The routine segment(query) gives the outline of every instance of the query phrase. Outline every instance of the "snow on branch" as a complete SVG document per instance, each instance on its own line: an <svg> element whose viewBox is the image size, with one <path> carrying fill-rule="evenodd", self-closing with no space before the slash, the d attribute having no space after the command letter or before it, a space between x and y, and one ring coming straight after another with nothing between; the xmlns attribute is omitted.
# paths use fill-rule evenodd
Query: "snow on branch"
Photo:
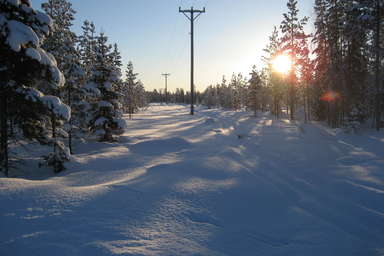
<svg viewBox="0 0 384 256"><path fill-rule="evenodd" d="M58 97L49 95L44 95L43 93L36 89L28 87L23 86L23 87L17 89L16 91L19 93L24 95L25 99L34 102L40 102L43 104L58 117L65 120L69 120L71 116L71 111L70 107L63 103Z"/></svg>
<svg viewBox="0 0 384 256"><path fill-rule="evenodd" d="M41 99L44 104L57 116L63 118L61 119L69 120L71 116L71 112L70 107L65 104L57 97L49 95L45 96L44 95Z"/></svg>
<svg viewBox="0 0 384 256"><path fill-rule="evenodd" d="M109 102L105 101L102 101L98 102L99 109L100 108L113 108L113 105Z"/></svg>
<svg viewBox="0 0 384 256"><path fill-rule="evenodd" d="M18 52L20 52L22 46L27 45L30 43L35 47L38 47L40 43L39 44L39 39L35 32L28 26L18 21L14 20L11 20L7 22L7 26L9 31L9 34L6 41L13 51Z"/></svg>

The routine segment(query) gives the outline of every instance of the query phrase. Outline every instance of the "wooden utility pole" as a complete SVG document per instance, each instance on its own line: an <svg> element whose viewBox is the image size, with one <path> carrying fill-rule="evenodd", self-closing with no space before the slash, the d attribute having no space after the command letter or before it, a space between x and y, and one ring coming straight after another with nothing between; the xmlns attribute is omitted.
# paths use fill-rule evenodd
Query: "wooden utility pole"
<svg viewBox="0 0 384 256"><path fill-rule="evenodd" d="M190 21L191 25L191 94L191 109L190 114L194 116L194 21L203 13L205 13L205 7L201 10L196 10L191 7L191 9L182 10L180 6L179 8L179 12L184 14ZM197 13L197 15L196 16L193 14ZM186 14L188 13L189 15Z"/></svg>
<svg viewBox="0 0 384 256"><path fill-rule="evenodd" d="M167 84L168 76L172 75L169 73L164 73L161 75L165 77L165 103L168 104L167 91Z"/></svg>

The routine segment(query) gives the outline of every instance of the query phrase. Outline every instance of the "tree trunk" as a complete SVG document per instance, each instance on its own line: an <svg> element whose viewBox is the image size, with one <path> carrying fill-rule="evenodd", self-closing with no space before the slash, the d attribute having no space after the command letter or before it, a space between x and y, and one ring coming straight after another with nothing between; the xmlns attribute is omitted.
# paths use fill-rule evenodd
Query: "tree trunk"
<svg viewBox="0 0 384 256"><path fill-rule="evenodd" d="M294 88L293 81L290 85L289 99L290 115L290 120L294 120L295 107L294 96Z"/></svg>
<svg viewBox="0 0 384 256"><path fill-rule="evenodd" d="M70 153L71 154L73 154L72 145L72 115L69 121L69 124L70 128L69 126L68 137L68 145ZM68 107L69 105L72 110L71 101L71 89L72 89L69 85L68 88L68 97L67 102L68 100Z"/></svg>
<svg viewBox="0 0 384 256"><path fill-rule="evenodd" d="M60 172L62 170L61 165L57 158L56 160L57 152L57 145L56 136L57 138L56 131L56 117L52 111L51 119L52 133L53 145L54 161L53 166L55 174L56 173Z"/></svg>
<svg viewBox="0 0 384 256"><path fill-rule="evenodd" d="M304 88L303 99L304 111L305 119L305 123L309 122L308 121L308 112L307 97L307 87L306 84Z"/></svg>
<svg viewBox="0 0 384 256"><path fill-rule="evenodd" d="M0 130L1 133L0 138L0 165L1 169L4 168L5 175L8 177L9 171L9 165L8 160L9 162L8 149L8 106L6 90L3 89L0 93L0 121L1 125Z"/></svg>
<svg viewBox="0 0 384 256"><path fill-rule="evenodd" d="M376 51L375 68L375 85L376 89L375 98L375 114L376 130L380 132L381 115L380 106L381 100L380 93L381 89L380 82L380 61L381 63L380 56L380 31L381 19L380 14L381 16L380 9L380 0L376 0L376 30L375 47Z"/></svg>
<svg viewBox="0 0 384 256"><path fill-rule="evenodd" d="M103 137L102 140L103 141L113 142L113 138L112 131L108 124L106 123L104 123L104 127L103 127L105 132Z"/></svg>

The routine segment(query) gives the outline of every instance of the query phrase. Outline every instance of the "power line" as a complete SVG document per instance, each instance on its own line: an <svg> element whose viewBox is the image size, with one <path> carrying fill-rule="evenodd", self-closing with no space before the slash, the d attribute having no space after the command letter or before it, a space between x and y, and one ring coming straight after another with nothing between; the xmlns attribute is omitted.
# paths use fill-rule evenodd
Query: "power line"
<svg viewBox="0 0 384 256"><path fill-rule="evenodd" d="M194 21L203 13L205 13L205 7L201 10L196 10L191 7L191 9L187 9L183 10L179 6L179 12L184 14L190 21L191 25L191 93L190 91L191 99L191 109L190 114L194 116ZM197 15L196 16L193 14L197 13Z"/></svg>

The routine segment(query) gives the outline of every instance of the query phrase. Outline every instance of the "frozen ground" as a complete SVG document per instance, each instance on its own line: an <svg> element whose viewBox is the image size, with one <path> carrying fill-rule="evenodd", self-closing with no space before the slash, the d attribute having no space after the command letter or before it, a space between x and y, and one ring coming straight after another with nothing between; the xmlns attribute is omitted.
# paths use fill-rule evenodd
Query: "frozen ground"
<svg viewBox="0 0 384 256"><path fill-rule="evenodd" d="M298 125L285 120L277 121L266 115L256 118L245 112L232 112L199 109L194 117L189 116L186 106L153 106L146 112L136 115L134 120L129 122L129 130L117 144L86 143L77 145L77 154L68 171L53 177L24 174L31 179L11 178L0 178L0 256L37 256L160 255L200 255L321 256L384 255L384 133L366 132L358 135L337 133L318 124Z"/></svg>

